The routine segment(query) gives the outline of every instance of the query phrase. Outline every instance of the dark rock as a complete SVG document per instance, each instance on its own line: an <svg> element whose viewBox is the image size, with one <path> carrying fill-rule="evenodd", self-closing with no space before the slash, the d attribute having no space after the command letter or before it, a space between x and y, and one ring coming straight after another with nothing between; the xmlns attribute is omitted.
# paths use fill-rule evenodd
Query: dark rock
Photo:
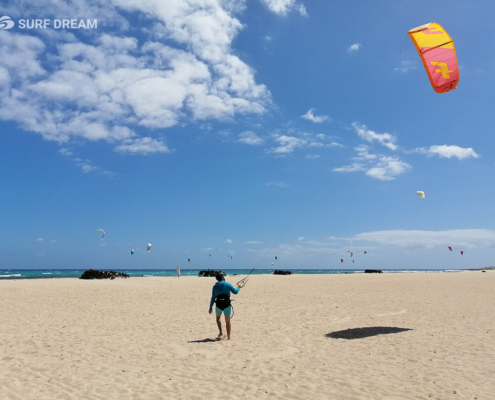
<svg viewBox="0 0 495 400"><path fill-rule="evenodd" d="M127 278L131 277L128 274L119 272L111 271L102 271L89 269L89 270L84 271L84 272L79 279L110 279L112 280L116 278Z"/></svg>
<svg viewBox="0 0 495 400"><path fill-rule="evenodd" d="M222 271L218 271L207 269L209 270L203 270L198 273L198 276L201 277L214 277L219 273L223 273Z"/></svg>
<svg viewBox="0 0 495 400"><path fill-rule="evenodd" d="M382 273L382 271L380 270L371 269L367 269L363 272L366 273Z"/></svg>
<svg viewBox="0 0 495 400"><path fill-rule="evenodd" d="M276 275L291 275L292 273L291 271L275 270L273 274Z"/></svg>

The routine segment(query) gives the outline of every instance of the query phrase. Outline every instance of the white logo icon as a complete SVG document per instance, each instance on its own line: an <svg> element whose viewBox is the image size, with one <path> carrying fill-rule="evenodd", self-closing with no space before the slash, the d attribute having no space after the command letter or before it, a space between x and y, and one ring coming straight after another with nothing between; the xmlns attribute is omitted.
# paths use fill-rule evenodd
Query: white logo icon
<svg viewBox="0 0 495 400"><path fill-rule="evenodd" d="M11 29L15 25L11 18L7 16L4 16L0 18L0 29Z"/></svg>

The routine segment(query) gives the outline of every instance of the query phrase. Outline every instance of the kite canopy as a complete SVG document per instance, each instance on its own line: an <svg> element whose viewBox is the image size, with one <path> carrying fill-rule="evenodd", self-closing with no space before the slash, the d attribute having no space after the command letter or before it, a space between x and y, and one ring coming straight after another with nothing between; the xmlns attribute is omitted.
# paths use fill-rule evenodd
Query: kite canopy
<svg viewBox="0 0 495 400"><path fill-rule="evenodd" d="M103 238L105 235L105 231L102 229L98 229L95 231L99 231L103 232L103 234L101 238Z"/></svg>
<svg viewBox="0 0 495 400"><path fill-rule="evenodd" d="M438 93L444 93L456 89L459 79L459 73L454 43L452 39L441 25L432 22L410 30L408 34L415 46L421 59L433 89Z"/></svg>
<svg viewBox="0 0 495 400"><path fill-rule="evenodd" d="M448 246L448 249L451 251L453 251L451 246Z"/></svg>
<svg viewBox="0 0 495 400"><path fill-rule="evenodd" d="M425 199L425 193L422 191L417 191L417 194L418 198L423 199Z"/></svg>
<svg viewBox="0 0 495 400"><path fill-rule="evenodd" d="M463 255L465 251L461 250L460 253L462 255Z"/></svg>
<svg viewBox="0 0 495 400"><path fill-rule="evenodd" d="M149 242L147 245L147 251L150 252L152 246Z"/></svg>

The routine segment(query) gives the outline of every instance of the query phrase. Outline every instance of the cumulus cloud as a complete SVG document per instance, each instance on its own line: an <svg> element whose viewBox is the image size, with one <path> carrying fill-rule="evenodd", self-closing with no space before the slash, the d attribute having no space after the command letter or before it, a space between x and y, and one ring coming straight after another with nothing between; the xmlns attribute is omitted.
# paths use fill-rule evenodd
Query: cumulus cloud
<svg viewBox="0 0 495 400"><path fill-rule="evenodd" d="M362 46L360 43L354 43L356 44L352 44L348 49L348 53L349 51L350 53L358 51Z"/></svg>
<svg viewBox="0 0 495 400"><path fill-rule="evenodd" d="M230 45L243 26L235 16L244 6L244 2L213 0L167 0L128 0L111 3L78 1L68 4L46 0L40 0L35 3L21 0L10 8L12 16L28 9L34 15L81 15L98 17L98 22L106 22L106 32L96 31L93 41L89 41L86 32L73 32L71 36L46 34L38 37L6 31L2 32L0 48L0 119L17 121L24 129L41 134L45 139L66 143L78 137L92 141L103 140L117 144L116 150L135 154L166 153L166 146L156 141L145 146L132 127L168 128L192 118L196 120L224 120L239 115L264 113L272 100L266 86L256 83L254 70L233 53ZM150 29L132 30L126 16L140 17ZM297 7L296 2L270 3L278 13Z"/></svg>
<svg viewBox="0 0 495 400"><path fill-rule="evenodd" d="M365 174L373 178L385 181L388 180L394 180L396 176L400 175L408 171L412 167L397 156L388 156L370 153L367 145L360 145L354 149L359 154L351 159L354 161L349 165L344 166L332 169L335 172L353 172L364 171Z"/></svg>
<svg viewBox="0 0 495 400"><path fill-rule="evenodd" d="M292 10L298 11L301 16L308 16L307 11L305 7L302 3L297 3L296 0L261 0L263 4L268 7L269 10L279 15L285 16Z"/></svg>
<svg viewBox="0 0 495 400"><path fill-rule="evenodd" d="M239 142L250 145L260 145L265 141L255 133L250 131L246 131L239 134L239 137L238 142Z"/></svg>
<svg viewBox="0 0 495 400"><path fill-rule="evenodd" d="M281 135L275 138L276 142L278 142L279 146L270 149L267 151L271 153L282 154L287 154L293 152L297 148L303 147L309 145L307 140L295 137L293 136Z"/></svg>
<svg viewBox="0 0 495 400"><path fill-rule="evenodd" d="M413 62L409 61L402 61L399 67L394 68L394 70L404 73L405 73L416 68Z"/></svg>
<svg viewBox="0 0 495 400"><path fill-rule="evenodd" d="M352 126L360 138L370 142L376 141L382 145L389 148L391 150L397 150L397 145L395 144L396 138L393 134L385 133L380 134L368 129L366 125L356 122L352 122Z"/></svg>
<svg viewBox="0 0 495 400"><path fill-rule="evenodd" d="M154 139L150 137L143 137L136 139L128 139L124 140L121 144L115 147L115 150L122 153L142 154L157 153L168 153L172 151L161 141Z"/></svg>
<svg viewBox="0 0 495 400"><path fill-rule="evenodd" d="M43 238L38 238L33 241L40 242L44 240Z"/></svg>
<svg viewBox="0 0 495 400"><path fill-rule="evenodd" d="M232 240L230 239L225 240L226 243L232 244Z"/></svg>
<svg viewBox="0 0 495 400"><path fill-rule="evenodd" d="M327 120L329 120L329 116L326 115L316 116L313 114L314 108L312 108L306 113L300 117L306 119L315 123L321 123Z"/></svg>
<svg viewBox="0 0 495 400"><path fill-rule="evenodd" d="M476 158L481 157L471 148L464 148L454 145L435 145L428 148L418 148L412 151L422 154L426 154L428 156L432 156L437 155L443 158L450 158L454 157L459 159L472 158Z"/></svg>
<svg viewBox="0 0 495 400"><path fill-rule="evenodd" d="M419 230L402 230L378 231L362 233L356 235L351 239L356 241L361 240L386 245L394 245L402 248L413 249L443 247L449 245L464 248L489 247L495 246L495 231L484 229L465 229L463 230L429 231Z"/></svg>

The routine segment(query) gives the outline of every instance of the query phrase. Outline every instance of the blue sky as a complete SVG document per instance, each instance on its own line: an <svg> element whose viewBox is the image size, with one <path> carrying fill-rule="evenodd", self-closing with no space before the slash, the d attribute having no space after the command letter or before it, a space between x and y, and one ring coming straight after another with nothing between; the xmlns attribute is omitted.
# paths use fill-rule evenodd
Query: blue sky
<svg viewBox="0 0 495 400"><path fill-rule="evenodd" d="M495 57L492 46L494 1L408 1L182 0L53 1L4 1L0 7L0 35L0 268L176 268L270 268L273 261L275 268L476 268L494 265L495 243L493 201L495 197L494 80ZM441 23L454 40L460 69L458 90L443 94L435 94L406 31L429 22ZM55 19L97 20L97 29L54 28ZM21 29L20 20L49 19L47 28ZM417 199L417 190L426 192L426 200ZM107 231L102 240L97 228Z"/></svg>

